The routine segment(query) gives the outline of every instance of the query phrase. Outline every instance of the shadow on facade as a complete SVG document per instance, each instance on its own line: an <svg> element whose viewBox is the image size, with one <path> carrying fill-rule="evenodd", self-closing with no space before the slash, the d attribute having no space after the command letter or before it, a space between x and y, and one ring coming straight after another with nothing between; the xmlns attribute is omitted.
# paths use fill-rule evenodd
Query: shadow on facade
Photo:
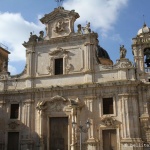
<svg viewBox="0 0 150 150"><path fill-rule="evenodd" d="M9 113L7 113L4 107L6 106L2 107L0 107L0 115L1 113L0 122L0 150L39 150L40 148L40 140L38 135L36 132L32 131L33 129L28 127L28 125L31 122L26 122L27 124L27 125L26 125L19 120L17 119L6 119L10 117Z"/></svg>

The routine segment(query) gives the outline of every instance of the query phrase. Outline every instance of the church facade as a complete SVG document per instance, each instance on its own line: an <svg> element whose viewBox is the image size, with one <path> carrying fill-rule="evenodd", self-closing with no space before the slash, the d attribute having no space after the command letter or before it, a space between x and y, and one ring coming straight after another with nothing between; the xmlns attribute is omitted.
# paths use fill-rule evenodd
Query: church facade
<svg viewBox="0 0 150 150"><path fill-rule="evenodd" d="M20 74L12 76L9 73L7 68L8 64L8 52L7 48L1 45L0 50L1 57L0 58L0 150L82 150L99 150L147 150L150 146L150 124L149 120L150 110L150 30L145 24L138 32L135 38L133 38L132 49L134 59L134 63L126 58L126 50L123 44L120 48L120 57L114 65L106 50L101 47L98 43L98 34L90 30L90 22L84 28L80 23L76 32L74 30L74 24L79 15L74 10L68 11L62 7L59 7L39 20L46 26L46 36L42 30L38 36L31 33L29 41L22 43L26 49L26 65L24 71Z"/></svg>

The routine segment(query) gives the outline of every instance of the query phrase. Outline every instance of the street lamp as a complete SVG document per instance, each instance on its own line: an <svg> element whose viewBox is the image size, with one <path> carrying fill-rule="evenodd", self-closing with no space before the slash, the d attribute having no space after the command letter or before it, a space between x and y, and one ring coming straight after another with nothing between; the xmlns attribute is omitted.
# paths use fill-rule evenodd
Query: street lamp
<svg viewBox="0 0 150 150"><path fill-rule="evenodd" d="M90 127L91 123L89 121L88 119L86 123L86 127L85 129L83 125L81 125L81 121L80 120L80 124L78 127L77 124L74 120L72 123L72 126L75 130L76 128L76 131L80 133L80 150L82 149L82 133L86 133Z"/></svg>

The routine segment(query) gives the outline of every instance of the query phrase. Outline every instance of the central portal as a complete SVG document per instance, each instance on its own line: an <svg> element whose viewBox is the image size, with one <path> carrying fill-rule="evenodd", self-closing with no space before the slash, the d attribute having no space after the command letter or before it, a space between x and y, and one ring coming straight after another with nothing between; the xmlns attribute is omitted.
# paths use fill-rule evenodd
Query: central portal
<svg viewBox="0 0 150 150"><path fill-rule="evenodd" d="M51 117L49 121L50 121L49 126L50 124L50 142L49 140L50 146L50 150L68 150L68 117Z"/></svg>

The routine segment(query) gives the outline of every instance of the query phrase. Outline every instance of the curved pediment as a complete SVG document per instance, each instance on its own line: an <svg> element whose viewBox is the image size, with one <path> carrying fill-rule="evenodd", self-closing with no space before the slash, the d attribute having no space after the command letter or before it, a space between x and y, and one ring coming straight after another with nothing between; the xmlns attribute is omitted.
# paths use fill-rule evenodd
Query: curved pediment
<svg viewBox="0 0 150 150"><path fill-rule="evenodd" d="M85 105L84 104L81 100L78 99L80 98L72 99L67 99L61 96L57 95L49 99L45 99L41 101L38 102L36 107L38 110L42 110L49 109L52 111L56 109L57 110L64 110L62 109L66 107L71 108L81 108Z"/></svg>
<svg viewBox="0 0 150 150"><path fill-rule="evenodd" d="M57 95L49 99L46 99L37 103L37 107L35 107L39 110L43 110L47 108L46 102L47 103L53 103L58 101L67 102L68 102L68 100L61 96Z"/></svg>
<svg viewBox="0 0 150 150"><path fill-rule="evenodd" d="M59 8L55 8L54 11L48 14L45 14L45 16L39 20L44 24L46 24L50 21L52 21L57 18L68 17L72 16L73 17L76 19L79 18L79 14L77 13L73 10L70 11L66 10L62 7L57 7Z"/></svg>

